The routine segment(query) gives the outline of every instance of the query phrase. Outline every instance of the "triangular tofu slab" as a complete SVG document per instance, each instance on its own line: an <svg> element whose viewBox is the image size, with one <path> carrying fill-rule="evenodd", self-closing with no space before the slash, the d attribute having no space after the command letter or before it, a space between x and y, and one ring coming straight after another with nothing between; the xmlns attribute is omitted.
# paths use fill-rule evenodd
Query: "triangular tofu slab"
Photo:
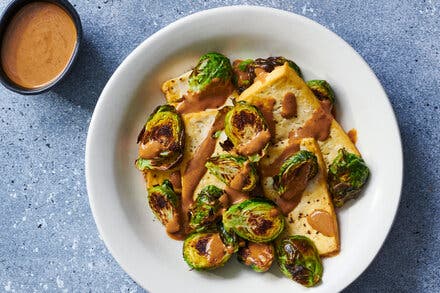
<svg viewBox="0 0 440 293"><path fill-rule="evenodd" d="M296 130L303 126L321 106L321 102L317 99L301 77L287 64L277 67L270 73L257 78L255 82L239 96L238 100L244 100L259 107L264 113L266 108L273 108L271 109L266 109L273 113L273 123L275 130L275 134L274 143L286 140L291 132ZM355 154L360 155L356 147L342 128L337 121L333 119L330 126L330 134L326 140L322 141L318 141L327 167L337 155L339 149L344 148L348 151ZM282 105L284 97L291 92L295 96L297 112L296 117L286 118L282 117ZM269 147L268 154L272 153Z"/></svg>
<svg viewBox="0 0 440 293"><path fill-rule="evenodd" d="M318 160L319 170L316 176L309 182L307 187L303 193L299 204L287 215L286 222L286 228L285 233L288 235L302 235L307 237L313 241L320 255L325 256L331 256L337 254L340 248L339 232L336 214L333 205L327 186L326 179L326 169L324 161L318 145L314 139L303 139L300 144L300 148L311 152L315 154Z"/></svg>

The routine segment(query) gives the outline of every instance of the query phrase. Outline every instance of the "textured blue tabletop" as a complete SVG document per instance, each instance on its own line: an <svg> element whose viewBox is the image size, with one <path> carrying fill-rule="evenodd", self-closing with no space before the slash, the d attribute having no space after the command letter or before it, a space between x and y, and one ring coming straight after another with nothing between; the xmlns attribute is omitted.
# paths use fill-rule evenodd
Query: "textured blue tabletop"
<svg viewBox="0 0 440 293"><path fill-rule="evenodd" d="M374 261L361 277L348 287L347 292L396 291L419 292L440 292L440 157L439 153L440 111L440 1L200 1L86 0L72 0L82 19L84 32L84 40L78 60L68 78L48 93L35 96L20 96L0 87L0 174L0 291L21 292L57 291L100 292L139 292L143 291L118 265L109 253L99 236L89 207L84 174L84 153L88 125L101 90L120 62L139 44L154 32L183 16L212 7L241 4L252 4L276 7L307 16L334 31L354 47L366 60L378 76L391 100L398 119L404 146L405 174L401 204L393 227L382 249ZM2 0L0 10L4 9L9 0Z"/></svg>

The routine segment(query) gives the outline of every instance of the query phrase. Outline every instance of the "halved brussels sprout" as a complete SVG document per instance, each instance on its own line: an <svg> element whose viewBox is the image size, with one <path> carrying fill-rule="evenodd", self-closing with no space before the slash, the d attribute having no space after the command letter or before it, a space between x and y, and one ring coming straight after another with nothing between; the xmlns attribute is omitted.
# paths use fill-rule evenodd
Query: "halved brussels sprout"
<svg viewBox="0 0 440 293"><path fill-rule="evenodd" d="M274 246L270 243L263 243L247 242L246 246L240 248L237 254L238 260L245 265L250 266L254 271L259 272L265 272L271 268L275 255L275 251Z"/></svg>
<svg viewBox="0 0 440 293"><path fill-rule="evenodd" d="M272 72L275 68L275 67L284 65L287 62L290 67L295 70L298 75L298 76L302 77L302 74L300 69L298 65L294 62L293 61L281 56L277 56L279 57L269 57L265 59L264 58L260 58L256 59L254 63L255 64L254 66L262 69L267 72Z"/></svg>
<svg viewBox="0 0 440 293"><path fill-rule="evenodd" d="M305 187L307 182L311 179L317 174L318 170L318 166L317 159L315 155L309 151L301 150L296 153L290 157L285 161L281 167L278 175L274 176L273 186L278 192L281 195L285 194L287 190L292 189L299 187L300 183L306 183L301 185Z"/></svg>
<svg viewBox="0 0 440 293"><path fill-rule="evenodd" d="M334 160L329 167L328 172L328 184L331 195L332 195L335 206L339 207L343 206L345 202L356 197L359 193L369 177L369 169L361 157L348 152L344 148L339 149L337 157Z"/></svg>
<svg viewBox="0 0 440 293"><path fill-rule="evenodd" d="M144 127L138 136L139 150L139 157L136 161L137 168L142 171L147 170L166 170L171 168L179 162L183 156L184 142L184 125L182 119L173 106L169 105L164 105L156 108L154 112L149 117Z"/></svg>
<svg viewBox="0 0 440 293"><path fill-rule="evenodd" d="M320 280L322 276L323 270L322 262L314 244L310 239L304 236L297 235L293 236L288 236L277 241L276 248L278 264L281 271L285 276L297 282L306 287L311 287L317 284Z"/></svg>
<svg viewBox="0 0 440 293"><path fill-rule="evenodd" d="M311 80L306 83L315 95L320 101L328 100L333 105L335 102L335 95L333 90L328 82L324 80Z"/></svg>
<svg viewBox="0 0 440 293"><path fill-rule="evenodd" d="M264 199L256 198L254 199L249 199L237 204L232 205L223 215L223 224L227 232L228 231L233 230L239 236L247 240L259 243L264 242L269 242L277 238L284 228L284 217L273 203Z"/></svg>
<svg viewBox="0 0 440 293"><path fill-rule="evenodd" d="M241 93L242 92L252 84L256 76L255 72L254 71L254 60L252 59L249 59L245 60L236 60L234 61L232 66L234 75L233 76L233 81L239 93Z"/></svg>
<svg viewBox="0 0 440 293"><path fill-rule="evenodd" d="M210 84L212 80L217 78L221 81L226 82L230 82L232 75L232 67L228 58L221 54L215 52L211 52L201 56L198 63L190 75L189 80L189 89L194 92L199 92L204 90L206 86Z"/></svg>
<svg viewBox="0 0 440 293"><path fill-rule="evenodd" d="M271 135L264 117L258 108L243 101L239 101L235 105L226 115L225 120L225 132L230 141L232 142L237 152L238 153L245 156L255 157L257 161L261 152L268 146L271 136Z"/></svg>
<svg viewBox="0 0 440 293"><path fill-rule="evenodd" d="M164 180L162 184L154 186L148 189L148 202L151 209L153 213L156 217L166 228L167 232L172 233L177 232L180 228L180 221L179 204L180 200L178 196L174 191L171 182L168 180Z"/></svg>
<svg viewBox="0 0 440 293"><path fill-rule="evenodd" d="M189 212L190 217L189 226L194 230L198 231L202 230L216 222L221 216L222 203L218 199L224 194L223 190L222 190L213 185L208 185L202 189L197 198L194 204L191 208Z"/></svg>
<svg viewBox="0 0 440 293"><path fill-rule="evenodd" d="M233 62L234 82L240 94L242 92L251 85L256 77L256 73L255 71L259 69L264 71L269 72L273 71L275 67L284 65L287 62L292 69L294 69L299 76L302 77L301 70L294 62L283 57L279 56L280 57L259 58L255 60L250 59L242 60L236 60Z"/></svg>
<svg viewBox="0 0 440 293"><path fill-rule="evenodd" d="M255 186L258 180L257 172L253 164L244 157L240 156L235 156L228 154L221 154L221 155L212 157L207 161L205 165L210 173L216 176L220 180L232 188L239 191L244 191L246 192L252 190Z"/></svg>
<svg viewBox="0 0 440 293"><path fill-rule="evenodd" d="M221 239L228 249L229 253L234 253L238 251L238 249L242 246L244 246L244 240L239 237L233 230L227 231L224 227L222 222L221 221L217 223L217 228L220 234Z"/></svg>
<svg viewBox="0 0 440 293"><path fill-rule="evenodd" d="M214 231L212 232L197 232L189 235L185 240L183 246L183 258L192 269L201 270L208 270L217 268L223 266L228 261L232 254L222 240L220 236L219 232Z"/></svg>

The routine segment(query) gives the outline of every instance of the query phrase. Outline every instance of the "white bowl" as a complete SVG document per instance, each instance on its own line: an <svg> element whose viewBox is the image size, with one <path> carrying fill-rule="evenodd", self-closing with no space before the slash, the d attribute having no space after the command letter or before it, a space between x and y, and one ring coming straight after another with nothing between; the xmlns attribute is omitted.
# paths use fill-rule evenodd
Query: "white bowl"
<svg viewBox="0 0 440 293"><path fill-rule="evenodd" d="M343 40L319 24L299 15L269 8L240 6L208 10L180 19L150 37L131 53L115 72L105 87L97 104L89 129L86 150L86 177L90 204L99 232L111 253L125 271L140 285L151 292L172 292L177 290L185 292L289 292L293 291L334 292L342 290L362 273L377 254L391 227L399 202L402 180L402 151L398 127L392 108L380 83L365 61ZM210 272L190 271L182 258L181 243L168 238L162 226L154 219L146 204L146 193L142 176L133 166L137 151L136 138L147 117L157 105L165 103L160 89L161 83L190 69L196 62L200 55L210 51L219 51L232 59L274 56L281 55L293 60L300 66L306 79L318 78L328 80L335 90L338 100L338 117L345 129L356 128L358 132L358 146L371 171L371 178L362 196L338 212L341 232L341 251L338 256L325 259L323 281L318 287L307 289L282 276L275 265L268 273L258 274L239 264L234 258L223 268Z"/></svg>

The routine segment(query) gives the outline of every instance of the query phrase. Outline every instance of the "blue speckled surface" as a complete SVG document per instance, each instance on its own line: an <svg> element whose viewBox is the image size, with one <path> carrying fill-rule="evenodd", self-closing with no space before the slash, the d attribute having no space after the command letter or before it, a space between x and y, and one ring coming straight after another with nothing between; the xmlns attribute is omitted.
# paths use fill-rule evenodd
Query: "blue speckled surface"
<svg viewBox="0 0 440 293"><path fill-rule="evenodd" d="M252 4L276 7L304 15L331 29L353 46L366 60L376 73L390 98L398 119L404 145L405 175L401 204L392 230L380 253L363 275L348 288L347 292L378 292L395 291L418 292L438 292L440 288L440 174L439 134L440 130L440 1L200 1L84 0L72 0L82 19L84 31L84 41L79 58L68 79L46 94L35 96L20 96L0 87L0 174L1 203L0 210L0 291L21 292L59 291L96 292L143 292L116 263L99 237L88 203L84 174L84 157L87 128L98 97L107 80L118 65L135 47L154 32L181 17L211 7L239 4ZM9 1L3 0L0 4L1 11Z"/></svg>

